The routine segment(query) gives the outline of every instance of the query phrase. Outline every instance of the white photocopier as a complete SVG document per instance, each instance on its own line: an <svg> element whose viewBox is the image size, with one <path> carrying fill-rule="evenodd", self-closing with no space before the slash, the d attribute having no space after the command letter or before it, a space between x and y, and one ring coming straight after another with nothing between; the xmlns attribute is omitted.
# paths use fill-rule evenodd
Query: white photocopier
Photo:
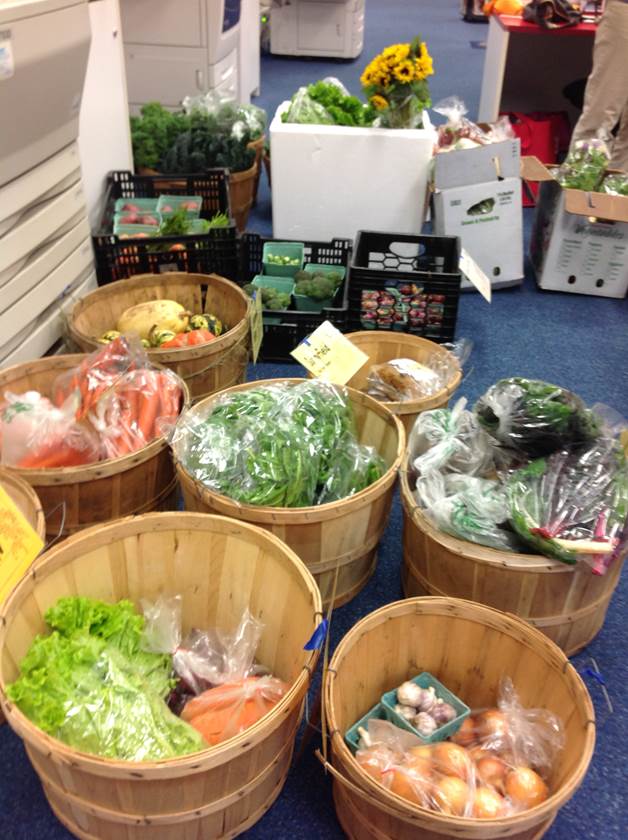
<svg viewBox="0 0 628 840"><path fill-rule="evenodd" d="M356 58L362 51L363 47L365 0L273 0L270 11L270 51L275 54L319 57Z"/></svg>
<svg viewBox="0 0 628 840"><path fill-rule="evenodd" d="M90 43L90 29L87 0L9 0L0 4L0 367L45 355L62 336L64 315L74 300L97 286L77 141L81 101Z"/></svg>

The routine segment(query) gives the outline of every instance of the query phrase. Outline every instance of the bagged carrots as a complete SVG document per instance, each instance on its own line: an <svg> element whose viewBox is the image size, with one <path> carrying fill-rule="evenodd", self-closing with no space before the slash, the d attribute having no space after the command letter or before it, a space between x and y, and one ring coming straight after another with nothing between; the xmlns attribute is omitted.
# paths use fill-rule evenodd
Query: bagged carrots
<svg viewBox="0 0 628 840"><path fill-rule="evenodd" d="M38 469L75 466L118 457L137 451L165 433L176 421L182 406L183 393L179 378L171 371L153 369L140 342L121 336L89 356L85 356L77 367L57 378L51 389L52 401L35 391L20 395L5 394L5 405L0 408L0 461L8 465Z"/></svg>

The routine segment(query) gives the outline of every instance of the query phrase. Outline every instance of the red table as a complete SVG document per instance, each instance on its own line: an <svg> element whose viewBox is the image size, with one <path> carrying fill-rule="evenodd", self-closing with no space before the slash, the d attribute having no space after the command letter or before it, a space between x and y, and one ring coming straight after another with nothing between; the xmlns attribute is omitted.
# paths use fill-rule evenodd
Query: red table
<svg viewBox="0 0 628 840"><path fill-rule="evenodd" d="M573 119L579 113L562 94L563 88L571 82L588 77L592 64L592 47L597 26L593 23L585 23L561 29L548 30L536 24L525 21L520 17L503 15L490 17L478 118L479 122L494 122L501 111L567 111Z"/></svg>

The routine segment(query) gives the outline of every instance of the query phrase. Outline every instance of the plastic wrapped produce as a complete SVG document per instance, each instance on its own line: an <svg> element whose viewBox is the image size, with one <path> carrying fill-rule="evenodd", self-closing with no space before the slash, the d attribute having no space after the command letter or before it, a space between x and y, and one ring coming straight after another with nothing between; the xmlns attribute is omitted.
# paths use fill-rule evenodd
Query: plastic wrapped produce
<svg viewBox="0 0 628 840"><path fill-rule="evenodd" d="M442 474L435 470L417 478L415 497L425 513L440 530L453 536L479 544L503 550L519 550L522 545L508 525L509 510L507 489L500 481L485 479L463 474Z"/></svg>
<svg viewBox="0 0 628 840"><path fill-rule="evenodd" d="M561 448L585 444L595 439L600 432L600 424L594 413L586 407L580 398L564 388L545 382L520 378L500 379L475 403L474 410L481 424L496 440L525 457L532 458L546 455Z"/></svg>
<svg viewBox="0 0 628 840"><path fill-rule="evenodd" d="M467 403L466 398L460 398L452 409L438 409L421 413L418 417L409 437L408 450L413 469L421 474L436 470L464 473L470 475L483 475L493 469L496 447L490 436L482 429L476 416L465 408Z"/></svg>
<svg viewBox="0 0 628 840"><path fill-rule="evenodd" d="M608 149L603 141L598 139L577 141L565 160L556 171L556 177L561 186L567 188L590 191L596 191L601 183L610 160Z"/></svg>
<svg viewBox="0 0 628 840"><path fill-rule="evenodd" d="M503 117L487 130L470 121L466 116L468 112L465 103L456 96L452 96L441 101L434 106L433 111L447 118L447 123L438 127L438 135L437 152L443 152L471 148L481 145L486 145L515 137L513 130L507 117Z"/></svg>
<svg viewBox="0 0 628 840"><path fill-rule="evenodd" d="M628 467L623 449L614 438L603 437L588 447L575 451L558 451L546 458L533 461L514 473L509 482L510 521L518 534L529 546L543 554L571 564L584 557L589 559L595 570L601 574L619 548L619 543L628 515Z"/></svg>
<svg viewBox="0 0 628 840"><path fill-rule="evenodd" d="M381 474L380 460L374 461L374 453L357 443L350 403L343 391L321 381L308 381L293 386L283 383L244 390L218 400L204 418L193 412L179 420L173 440L175 455L194 477L216 491L246 504L279 507L302 507L318 504L323 490L326 501L337 494L341 485L357 491ZM338 458L343 458L347 470L354 463L353 471L340 478L334 470ZM324 490L333 470L333 482Z"/></svg>
<svg viewBox="0 0 628 840"><path fill-rule="evenodd" d="M282 114L282 121L286 123L313 124L327 124L331 125L335 124L334 119L324 106L314 100L310 95L307 87L300 87L293 96L288 110Z"/></svg>
<svg viewBox="0 0 628 840"><path fill-rule="evenodd" d="M605 177L601 187L601 191L612 195L623 196L628 196L628 175L618 173L616 174L610 174Z"/></svg>
<svg viewBox="0 0 628 840"><path fill-rule="evenodd" d="M468 718L452 740L425 744L417 737L385 721L370 719L367 730L360 729L361 740L355 759L364 771L391 792L418 806L453 816L480 819L494 819L525 811L545 801L550 794L549 781L553 762L564 741L562 725L554 715L542 709L527 709L521 706L510 682L507 678L501 686L498 708L483 710Z"/></svg>
<svg viewBox="0 0 628 840"><path fill-rule="evenodd" d="M346 443L341 443L330 466L328 476L317 500L319 505L349 497L369 486L381 477L385 470L385 463L377 451L372 447L360 445L350 437L346 437Z"/></svg>
<svg viewBox="0 0 628 840"><path fill-rule="evenodd" d="M24 714L45 732L79 750L107 757L133 761L152 761L184 755L204 748L205 744L196 731L171 713L164 701L171 687L172 657L144 651L141 646L143 619L128 601L109 604L89 598L69 597L60 599L46 614L46 620L53 631L49 636L36 636L20 667L20 676L7 690L8 695Z"/></svg>

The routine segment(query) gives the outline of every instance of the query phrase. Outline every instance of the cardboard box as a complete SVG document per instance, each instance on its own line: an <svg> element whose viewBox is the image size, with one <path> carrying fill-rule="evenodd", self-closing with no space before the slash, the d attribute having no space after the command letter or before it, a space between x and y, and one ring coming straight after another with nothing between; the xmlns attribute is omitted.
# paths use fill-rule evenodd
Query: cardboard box
<svg viewBox="0 0 628 840"><path fill-rule="evenodd" d="M434 212L433 216L434 232L438 235L459 236L463 247L491 280L492 289L520 284L524 275L523 266L522 210L521 201L521 181L517 176L501 180L438 191L433 196ZM470 288L470 284L464 280L462 288Z"/></svg>
<svg viewBox="0 0 628 840"><path fill-rule="evenodd" d="M498 143L462 150L457 150L436 154L434 162L434 187L438 190L467 186L520 176L520 139L509 139Z"/></svg>
<svg viewBox="0 0 628 840"><path fill-rule="evenodd" d="M354 239L357 230L381 230L413 234L419 233L425 217L427 193L434 139L430 130L397 130L319 125L283 124L280 117L290 104L285 102L278 108L270 127L273 225L273 237L289 240L328 240L337 237Z"/></svg>
<svg viewBox="0 0 628 840"><path fill-rule="evenodd" d="M524 179L541 182L530 246L530 256L539 287L544 289L616 298L624 298L628 290L628 197L609 195L562 188L547 168L535 158L523 158L522 172Z"/></svg>

